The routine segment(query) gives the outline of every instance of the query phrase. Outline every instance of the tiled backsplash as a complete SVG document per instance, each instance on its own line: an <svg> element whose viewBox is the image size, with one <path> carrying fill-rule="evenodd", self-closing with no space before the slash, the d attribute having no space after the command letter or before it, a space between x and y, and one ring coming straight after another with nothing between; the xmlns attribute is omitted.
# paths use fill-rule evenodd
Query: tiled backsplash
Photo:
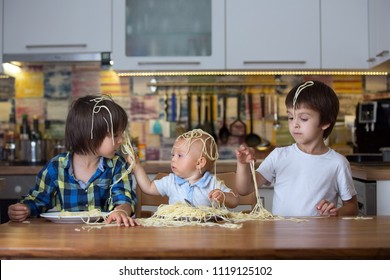
<svg viewBox="0 0 390 280"><path fill-rule="evenodd" d="M307 79L319 79L332 86L339 97L341 105L339 119L342 124L345 117L350 118L354 116L356 104L362 99L380 96L389 92L389 79L385 76L221 76L177 76L155 77L158 86L156 90L151 87L152 77L119 77L114 71L101 69L99 64L71 64L67 65L51 65L25 66L19 75L14 78L0 80L0 119L2 128L6 128L11 108L10 100L14 98L17 123L20 124L22 114L28 114L31 122L33 115L37 115L41 122L41 130L44 130L44 120L48 120L55 124L57 137L61 137L61 132L70 104L73 99L83 95L105 93L111 94L115 100L125 108L129 115L131 137L139 143L146 144L147 160L170 159L170 148L175 137L178 123L185 128L196 128L205 121L206 106L209 114L211 110L210 102L212 102L213 115L208 114L208 120L213 120L214 130L217 136L223 122L223 96L227 96L226 121L228 127L237 117L238 105L241 112L240 118L245 122L249 133L249 111L247 99L248 93L253 95L253 128L255 133L268 140L272 145L279 146L292 143L286 124L286 114L284 104L284 99L287 93L295 84ZM348 146L350 141L348 130L341 124L335 128L336 135L331 136L330 145ZM234 158L234 150L243 139L238 137L230 137L226 144L219 143L221 158ZM261 95L265 96L265 110L263 115L261 109ZM276 112L280 126L276 130L275 121ZM238 96L242 97L242 103L238 104ZM187 103L190 96L191 104L190 110ZM176 110L171 109L175 105Z"/></svg>

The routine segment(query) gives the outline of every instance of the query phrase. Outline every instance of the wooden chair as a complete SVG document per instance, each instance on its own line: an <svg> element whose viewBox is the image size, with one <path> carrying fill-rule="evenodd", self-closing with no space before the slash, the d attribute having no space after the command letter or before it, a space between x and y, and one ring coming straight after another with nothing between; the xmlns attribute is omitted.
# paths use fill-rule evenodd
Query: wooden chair
<svg viewBox="0 0 390 280"><path fill-rule="evenodd" d="M136 189L136 193L138 198L138 202L136 208L136 217L141 218L150 217L154 212L157 207L162 204L168 204L168 197L155 196L146 194L137 186ZM231 210L243 211L247 211L252 209L256 204L256 197L254 192L245 196L240 196L240 198L238 206ZM225 173L218 173L217 178L224 181L225 185L237 193L235 185L235 172L229 172ZM168 175L168 173L159 173L155 176L154 180L159 179L163 177Z"/></svg>
<svg viewBox="0 0 390 280"><path fill-rule="evenodd" d="M252 210L255 206L257 202L255 192L252 192L251 194L239 197L239 202L237 207L231 210L240 210L238 211L245 210ZM224 181L225 185L229 188L236 194L238 194L236 187L235 178L236 175L235 172L228 172L226 173L217 173L217 178L223 181Z"/></svg>
<svg viewBox="0 0 390 280"><path fill-rule="evenodd" d="M164 204L168 204L168 197L164 196L165 197L151 195L144 193L139 186L136 186L136 193L138 200L138 202L136 206L136 217L139 218L144 218L152 216L155 210L159 205ZM162 179L160 178L164 177L168 175L168 173L158 173L154 178L153 180Z"/></svg>

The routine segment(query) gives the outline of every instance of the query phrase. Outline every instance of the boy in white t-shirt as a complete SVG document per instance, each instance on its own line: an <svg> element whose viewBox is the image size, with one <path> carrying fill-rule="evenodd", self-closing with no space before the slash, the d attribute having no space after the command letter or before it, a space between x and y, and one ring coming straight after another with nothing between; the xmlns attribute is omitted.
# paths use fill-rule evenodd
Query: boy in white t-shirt
<svg viewBox="0 0 390 280"><path fill-rule="evenodd" d="M256 171L256 178L258 186L267 185L274 183L273 214L284 216L352 216L358 214L356 191L354 187L349 163L346 158L325 145L324 141L330 134L336 122L339 109L339 101L335 93L330 87L319 81L308 81L294 87L288 94L285 101L287 111L289 131L296 142L290 146L275 148L263 161ZM239 194L244 195L254 192L254 183L251 174L250 162L255 160L254 149L242 144L236 151L237 163L236 181ZM342 202L342 206L337 207L338 197Z"/></svg>

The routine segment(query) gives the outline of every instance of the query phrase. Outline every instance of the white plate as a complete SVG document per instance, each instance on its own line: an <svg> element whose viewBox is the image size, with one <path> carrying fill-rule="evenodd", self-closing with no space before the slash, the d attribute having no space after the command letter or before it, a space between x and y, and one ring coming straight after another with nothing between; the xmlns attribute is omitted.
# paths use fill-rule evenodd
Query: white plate
<svg viewBox="0 0 390 280"><path fill-rule="evenodd" d="M81 213L79 212L78 211L78 215L70 216L72 215L61 215L62 212L46 212L48 213L44 213L40 214L40 216L49 220L55 223L84 223L88 221L91 222L95 222L97 221L104 216L108 214L108 212L102 212L101 215L97 216L89 216L87 213L89 212L86 212L85 216L79 214Z"/></svg>

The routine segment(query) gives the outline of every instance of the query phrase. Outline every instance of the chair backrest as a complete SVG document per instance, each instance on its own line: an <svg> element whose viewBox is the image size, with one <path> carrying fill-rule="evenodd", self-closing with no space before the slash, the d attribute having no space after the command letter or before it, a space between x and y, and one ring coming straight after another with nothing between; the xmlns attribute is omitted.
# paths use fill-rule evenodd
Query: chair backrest
<svg viewBox="0 0 390 280"><path fill-rule="evenodd" d="M226 173L217 173L217 178L223 181L225 185L229 188L236 194L238 194L236 187L236 180L235 176L236 176L235 172L228 172ZM244 206L248 206L249 209L246 210L252 210L255 206L257 202L255 192L252 192L251 194L239 197L239 202L237 207L235 207L239 210Z"/></svg>
<svg viewBox="0 0 390 280"><path fill-rule="evenodd" d="M136 193L138 200L138 202L136 206L136 216L137 218L150 217L158 206L162 204L168 204L168 197L156 196L147 194L142 191L140 187L136 186ZM168 175L168 173L158 173L154 178L153 180L162 179L160 178L164 177ZM145 208L149 209L150 210L145 210Z"/></svg>
<svg viewBox="0 0 390 280"><path fill-rule="evenodd" d="M138 202L136 208L136 217L148 217L152 215L156 207L162 204L168 204L168 197L156 196L145 194L137 185L136 189L136 193L138 198ZM217 173L216 175L218 179L222 180L227 187L237 194L237 191L235 185L235 172L228 172L224 173ZM245 196L240 196L239 204L236 209L238 209L243 206L247 206L251 210L256 204L256 196L254 192L250 194ZM168 173L158 173L153 180L160 179L168 175ZM145 210L146 207L150 210Z"/></svg>

